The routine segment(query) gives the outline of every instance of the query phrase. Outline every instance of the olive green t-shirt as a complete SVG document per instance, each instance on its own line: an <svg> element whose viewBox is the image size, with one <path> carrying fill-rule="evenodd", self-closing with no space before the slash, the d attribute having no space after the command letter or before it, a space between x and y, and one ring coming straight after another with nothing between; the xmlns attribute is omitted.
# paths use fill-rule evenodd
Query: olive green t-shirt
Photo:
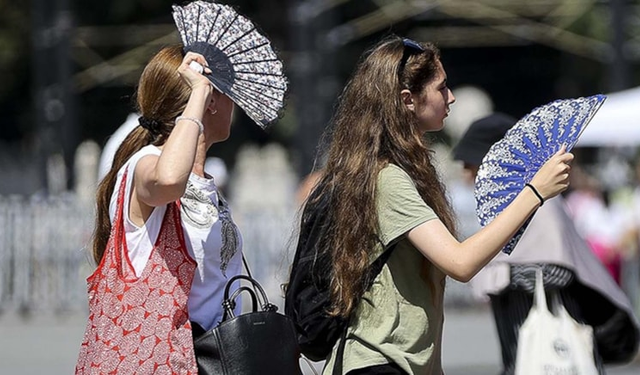
<svg viewBox="0 0 640 375"><path fill-rule="evenodd" d="M395 249L370 289L365 294L349 326L344 354L343 374L355 369L394 362L409 374L441 374L441 343L443 320L443 306L444 274L425 258L406 238L406 233L426 221L437 218L433 210L423 201L410 177L400 167L390 164L382 170L378 177L376 201L380 231L379 235L385 247L397 241ZM338 345L336 344L323 373L332 374L333 360ZM382 247L378 247L377 256L382 252Z"/></svg>

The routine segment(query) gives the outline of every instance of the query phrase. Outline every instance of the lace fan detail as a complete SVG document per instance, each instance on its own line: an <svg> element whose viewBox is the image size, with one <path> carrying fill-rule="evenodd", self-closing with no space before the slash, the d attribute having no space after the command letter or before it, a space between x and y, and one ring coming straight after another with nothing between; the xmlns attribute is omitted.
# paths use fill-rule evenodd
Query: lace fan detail
<svg viewBox="0 0 640 375"><path fill-rule="evenodd" d="M250 20L239 14L230 6L202 1L195 1L184 6L173 5L173 17L186 51L192 51L202 54L206 59L213 73L207 76L214 86L234 101L253 120L263 129L279 118L284 105L284 100L288 85L288 81L283 71L283 66L267 37L262 34Z"/></svg>

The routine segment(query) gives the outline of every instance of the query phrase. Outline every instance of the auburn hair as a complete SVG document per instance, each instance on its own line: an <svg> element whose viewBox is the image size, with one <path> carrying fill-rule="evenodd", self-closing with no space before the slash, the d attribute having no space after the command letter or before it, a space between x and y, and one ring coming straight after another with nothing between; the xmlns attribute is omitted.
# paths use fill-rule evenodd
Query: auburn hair
<svg viewBox="0 0 640 375"><path fill-rule="evenodd" d="M165 47L153 56L142 72L136 92L136 107L141 116L160 124L159 130L152 132L140 126L133 129L124 140L116 151L111 168L99 184L96 195L96 212L95 227L93 235L92 252L93 258L96 264L100 263L109 239L111 228L109 213L110 200L114 190L118 172L131 156L145 146L151 144L159 146L165 143L174 125L175 118L183 112L189 97L190 91L189 87L176 72L183 58L183 51L180 45Z"/></svg>

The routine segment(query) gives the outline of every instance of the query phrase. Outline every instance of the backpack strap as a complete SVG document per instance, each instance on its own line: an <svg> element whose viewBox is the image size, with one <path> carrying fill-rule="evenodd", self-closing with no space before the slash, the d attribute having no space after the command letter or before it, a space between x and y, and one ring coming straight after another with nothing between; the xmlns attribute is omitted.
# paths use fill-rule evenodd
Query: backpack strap
<svg viewBox="0 0 640 375"><path fill-rule="evenodd" d="M377 277L388 260L397 244L397 241L388 247L370 266L368 283L366 286L366 290L370 289L376 277ZM344 351L346 343L347 332L351 318L347 322L340 338L333 369L333 375L342 375L344 356Z"/></svg>
<svg viewBox="0 0 640 375"><path fill-rule="evenodd" d="M366 291L372 286L375 279L380 273L382 269L390 257L393 251L397 244L397 242L395 242L389 246L371 265L369 271L369 276L368 285L366 285Z"/></svg>
<svg viewBox="0 0 640 375"><path fill-rule="evenodd" d="M345 326L345 328L342 333L341 337L339 341L339 345L337 350L335 362L334 361L333 375L342 375L343 365L344 352L347 334L349 320Z"/></svg>

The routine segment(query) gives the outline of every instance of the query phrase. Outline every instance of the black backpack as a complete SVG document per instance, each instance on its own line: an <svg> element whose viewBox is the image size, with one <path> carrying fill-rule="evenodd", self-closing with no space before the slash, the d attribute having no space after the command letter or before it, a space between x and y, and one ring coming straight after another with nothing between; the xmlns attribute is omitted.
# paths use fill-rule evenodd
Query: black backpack
<svg viewBox="0 0 640 375"><path fill-rule="evenodd" d="M321 239L327 237L327 229L331 219L328 207L330 199L329 193L319 196L322 188L316 188L310 197L302 213L298 242L285 295L285 314L293 320L296 326L298 341L302 354L314 361L324 360L329 355L337 340L345 335L348 321L337 317L332 317L327 314L330 303L331 257L328 251L323 251ZM391 254L393 244L379 257L373 263L370 269L369 288ZM338 351L337 363L341 363L344 340L343 339Z"/></svg>

